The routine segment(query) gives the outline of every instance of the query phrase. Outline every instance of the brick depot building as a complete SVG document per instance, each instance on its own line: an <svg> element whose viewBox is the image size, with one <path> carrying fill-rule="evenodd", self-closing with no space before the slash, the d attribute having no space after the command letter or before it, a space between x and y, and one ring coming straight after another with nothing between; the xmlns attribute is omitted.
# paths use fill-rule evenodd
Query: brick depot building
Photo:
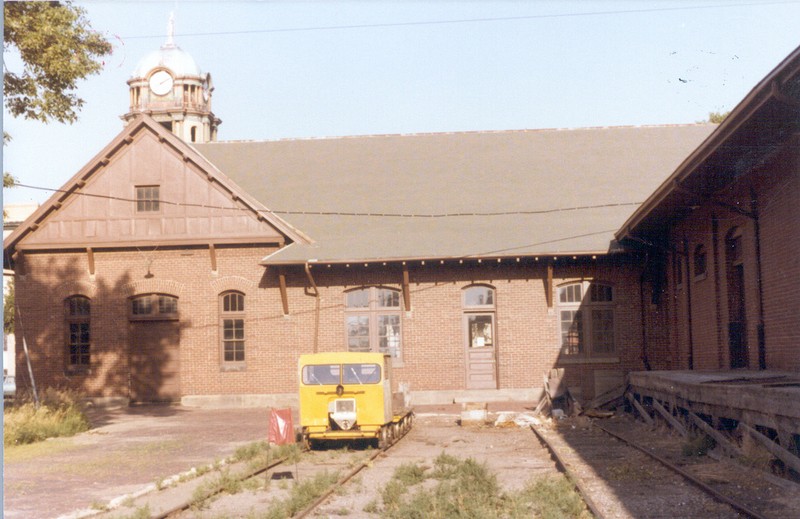
<svg viewBox="0 0 800 519"><path fill-rule="evenodd" d="M800 275L799 225L800 52L795 51L750 93L722 124L377 136L260 142L215 142L218 120L210 110L211 80L170 39L154 56L145 57L130 81L131 103L124 130L4 242L6 266L15 269L18 342L24 336L29 354L18 352L18 386L29 386L28 358L37 386L67 386L97 398L137 402L180 401L187 405L282 405L295 403L298 355L318 351L383 351L393 356L394 384L406 386L417 404L472 398L534 400L541 395L543 374L562 367L573 395L588 399L618 384L632 370L760 368L800 370L797 286Z"/></svg>

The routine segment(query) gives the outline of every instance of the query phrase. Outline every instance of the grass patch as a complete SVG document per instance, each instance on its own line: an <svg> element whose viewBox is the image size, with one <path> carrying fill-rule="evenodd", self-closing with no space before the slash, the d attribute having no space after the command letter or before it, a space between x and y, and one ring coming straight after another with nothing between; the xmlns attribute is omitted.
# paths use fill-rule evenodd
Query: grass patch
<svg viewBox="0 0 800 519"><path fill-rule="evenodd" d="M715 447L716 443L711 437L703 434L690 436L688 439L682 446L682 454L687 457L695 457L705 456L707 452Z"/></svg>
<svg viewBox="0 0 800 519"><path fill-rule="evenodd" d="M70 438L60 438L53 441L19 445L5 446L4 451L4 462L7 463L21 462L47 456L52 456L78 448Z"/></svg>
<svg viewBox="0 0 800 519"><path fill-rule="evenodd" d="M121 517L120 519L150 519L152 516L149 505L145 505L134 510L131 514L129 514Z"/></svg>
<svg viewBox="0 0 800 519"><path fill-rule="evenodd" d="M261 441L249 444L241 447L236 450L233 456L232 462L240 462L247 461L252 468L264 467L270 463L282 458L286 458L286 463L296 463L301 459L303 452L300 444L290 444L278 446L270 446L267 442Z"/></svg>
<svg viewBox="0 0 800 519"><path fill-rule="evenodd" d="M313 479L309 479L296 484L292 489L288 498L273 503L264 515L260 516L260 519L283 519L293 516L307 507L316 499L324 493L334 484L338 481L339 477L338 473L331 473L324 471L315 475Z"/></svg>
<svg viewBox="0 0 800 519"><path fill-rule="evenodd" d="M396 469L392 479L380 492L382 505L373 500L364 508L365 512L391 519L420 519L427 518L448 519L452 518L495 519L505 518L520 519L533 517L551 519L574 518L587 519L591 517L582 500L569 482L562 476L555 478L544 478L533 481L520 491L512 493L503 492L495 474L491 473L486 465L469 458L464 460L442 453L434 462L434 467L430 470L416 464L404 464ZM426 480L438 481L435 485L413 488Z"/></svg>
<svg viewBox="0 0 800 519"><path fill-rule="evenodd" d="M234 475L231 475L229 471L225 470L212 479L195 488L190 502L193 509L200 509L209 497L217 493L222 493L235 494L240 492L243 487L243 481Z"/></svg>
<svg viewBox="0 0 800 519"><path fill-rule="evenodd" d="M407 486L411 486L420 483L425 480L425 467L419 465L415 463L404 463L395 469L394 478L398 481Z"/></svg>
<svg viewBox="0 0 800 519"><path fill-rule="evenodd" d="M530 482L518 495L514 496L514 517L528 517L532 516L544 519L578 518L587 519L592 517L585 504L571 482L565 476L559 475L551 477L543 477Z"/></svg>
<svg viewBox="0 0 800 519"><path fill-rule="evenodd" d="M269 449L269 444L265 441L260 441L258 442L254 442L237 448L232 457L232 461L237 462L251 460L259 456Z"/></svg>
<svg viewBox="0 0 800 519"><path fill-rule="evenodd" d="M10 406L5 408L3 417L4 429L4 447L37 443L49 438L71 436L89 429L90 425L86 416L78 394L70 391L47 389L41 395L41 405L37 408L30 399L22 395Z"/></svg>

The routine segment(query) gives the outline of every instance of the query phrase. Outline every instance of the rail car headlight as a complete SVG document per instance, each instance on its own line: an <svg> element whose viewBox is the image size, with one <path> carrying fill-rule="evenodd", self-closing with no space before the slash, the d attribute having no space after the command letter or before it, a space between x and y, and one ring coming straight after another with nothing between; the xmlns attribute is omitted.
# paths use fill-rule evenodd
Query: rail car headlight
<svg viewBox="0 0 800 519"><path fill-rule="evenodd" d="M356 419L356 403L355 399L337 399L329 403L329 412L331 417L338 427L343 430L349 430L355 425Z"/></svg>

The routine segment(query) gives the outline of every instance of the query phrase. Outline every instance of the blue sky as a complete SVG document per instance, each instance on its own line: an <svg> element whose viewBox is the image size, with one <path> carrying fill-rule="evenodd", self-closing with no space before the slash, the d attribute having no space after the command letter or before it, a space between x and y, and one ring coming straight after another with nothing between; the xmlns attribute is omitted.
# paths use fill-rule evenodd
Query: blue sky
<svg viewBox="0 0 800 519"><path fill-rule="evenodd" d="M254 140L371 134L476 131L630 125L690 124L707 118L709 112L730 110L799 44L800 1L773 2L745 1L473 1L231 2L190 0L162 2L74 2L86 9L91 24L114 44L114 54L107 58L103 72L81 83L78 94L87 101L77 124L39 123L4 117L4 128L14 139L3 151L3 166L24 184L58 189L123 129L119 116L128 111L127 82L139 59L164 43L169 12L175 12L177 44L192 55L204 72L211 72L215 88L212 108L221 121L219 140ZM4 191L4 203L44 202L50 191L16 188ZM8 67L15 68L14 56L4 56Z"/></svg>

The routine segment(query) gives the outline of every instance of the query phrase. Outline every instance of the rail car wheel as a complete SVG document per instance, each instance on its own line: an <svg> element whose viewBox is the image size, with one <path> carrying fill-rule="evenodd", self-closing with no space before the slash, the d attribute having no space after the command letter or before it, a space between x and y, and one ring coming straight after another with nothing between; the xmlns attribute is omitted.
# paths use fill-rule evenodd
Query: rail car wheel
<svg viewBox="0 0 800 519"><path fill-rule="evenodd" d="M400 422L396 422L398 423L393 423L391 426L392 430L392 434L395 440L400 438L401 437L403 433Z"/></svg>
<svg viewBox="0 0 800 519"><path fill-rule="evenodd" d="M378 449L386 449L389 445L388 431L387 427L381 427L379 434Z"/></svg>

